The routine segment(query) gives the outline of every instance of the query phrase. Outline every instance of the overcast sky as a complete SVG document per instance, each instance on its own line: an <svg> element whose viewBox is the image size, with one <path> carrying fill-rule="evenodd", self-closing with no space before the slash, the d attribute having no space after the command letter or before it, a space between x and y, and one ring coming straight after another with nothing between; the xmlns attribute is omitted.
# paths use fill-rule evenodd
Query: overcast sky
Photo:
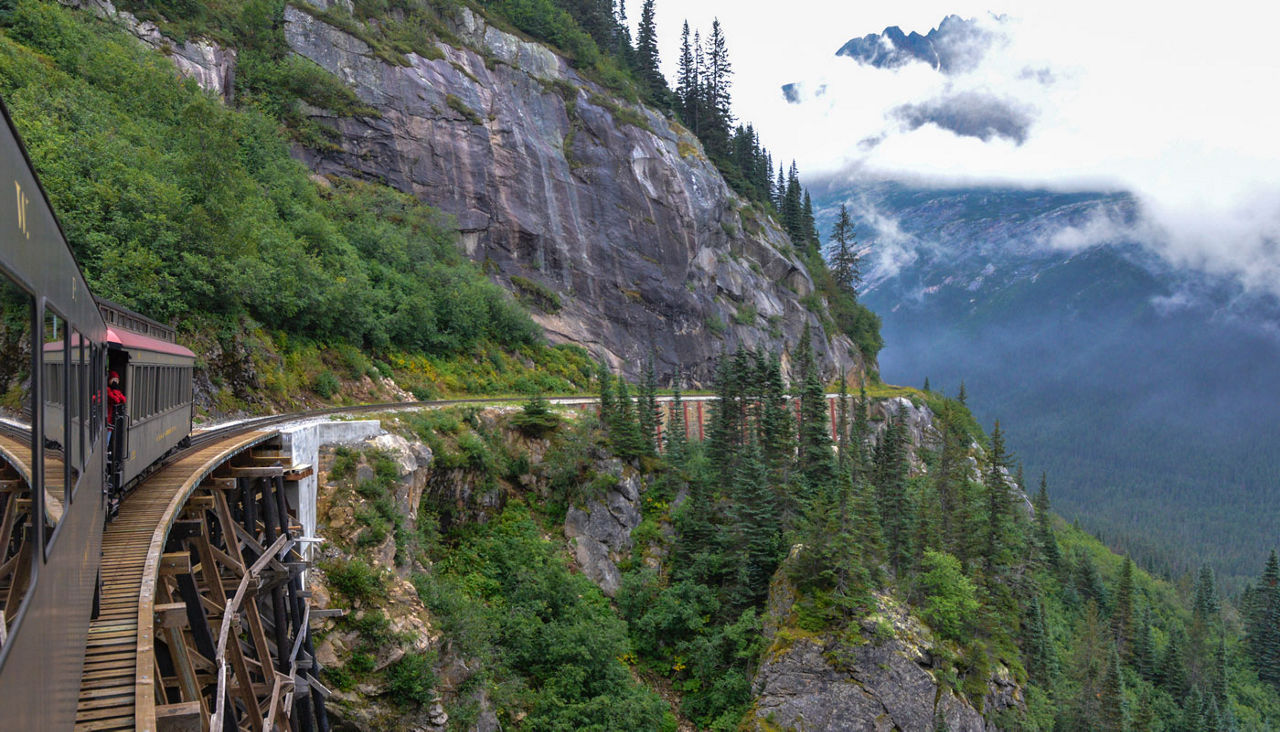
<svg viewBox="0 0 1280 732"><path fill-rule="evenodd" d="M1127 3L1122 0L1021 3L991 1L853 3L818 0L771 2L716 0L656 0L664 71L674 80L681 21L705 32L717 16L725 29L734 68L733 97L737 116L755 124L776 158L797 159L803 175L892 176L939 183L974 182L1131 191L1140 198L1147 216L1140 233L1174 262L1239 274L1246 283L1280 291L1280 61L1273 38L1280 25L1280 3L1230 0L1196 4L1194 14L1173 3ZM870 68L833 55L847 40L894 25L925 33L950 13L978 19L1008 39L971 72L948 77L921 63L890 71ZM907 130L890 111L966 93L999 99L1031 120L1022 144L998 137L985 141L959 136L930 124ZM779 87L801 81L810 92L826 84L826 93L787 105ZM641 0L627 3L634 24Z"/></svg>

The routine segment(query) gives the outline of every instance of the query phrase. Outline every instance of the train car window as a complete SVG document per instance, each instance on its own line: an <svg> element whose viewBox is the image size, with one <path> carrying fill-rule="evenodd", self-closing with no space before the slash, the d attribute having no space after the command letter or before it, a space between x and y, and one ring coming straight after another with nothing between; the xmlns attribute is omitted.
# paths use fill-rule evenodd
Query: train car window
<svg viewBox="0 0 1280 732"><path fill-rule="evenodd" d="M68 368L70 349L66 320L46 307L43 319L43 338L44 384L38 388L43 397L42 424L42 458L43 513L45 525L45 551L47 552L65 510L70 479L70 466L67 453L69 430L68 389L69 385Z"/></svg>
<svg viewBox="0 0 1280 732"><path fill-rule="evenodd" d="M11 589L0 594L0 620L10 632L22 601L29 590L37 543L36 524L31 519L33 513L29 479L33 460L32 419L33 351L31 338L34 308L32 297L0 272L0 479L21 481L22 489L0 494L0 527L10 527L9 540L0 546L0 583Z"/></svg>
<svg viewBox="0 0 1280 732"><path fill-rule="evenodd" d="M101 383L103 368L101 348L91 344L88 371L88 441L90 453L96 447L101 427L101 406L103 397Z"/></svg>
<svg viewBox="0 0 1280 732"><path fill-rule="evenodd" d="M68 495L68 502L73 501L86 460L85 425L87 413L86 405L87 397L87 345L84 337L78 330L70 329L69 389L68 410L67 457L71 491Z"/></svg>

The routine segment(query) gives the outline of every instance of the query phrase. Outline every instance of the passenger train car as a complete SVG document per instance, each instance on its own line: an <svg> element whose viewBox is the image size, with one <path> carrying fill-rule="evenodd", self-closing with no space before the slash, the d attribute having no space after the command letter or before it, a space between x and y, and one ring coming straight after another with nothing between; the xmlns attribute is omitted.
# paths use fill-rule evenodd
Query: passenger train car
<svg viewBox="0 0 1280 732"><path fill-rule="evenodd" d="M186 441L191 429L193 353L175 343L172 329L92 296L5 109L0 103L5 122L0 128L0 729L71 729L79 695L85 635L96 605L103 526L117 497L166 454ZM107 381L109 372L118 373L125 407L111 410ZM107 412L118 412L114 424L108 425Z"/></svg>

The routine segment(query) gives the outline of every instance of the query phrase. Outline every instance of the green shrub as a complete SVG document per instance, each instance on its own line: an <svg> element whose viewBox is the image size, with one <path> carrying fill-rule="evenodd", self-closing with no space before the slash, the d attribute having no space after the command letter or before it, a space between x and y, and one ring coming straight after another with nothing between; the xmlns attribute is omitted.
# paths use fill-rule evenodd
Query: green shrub
<svg viewBox="0 0 1280 732"><path fill-rule="evenodd" d="M339 390L341 385L337 376L332 371L326 370L316 375L312 380L310 389L323 399L331 399Z"/></svg>
<svg viewBox="0 0 1280 732"><path fill-rule="evenodd" d="M354 475L357 463L357 454L349 448L340 446L335 448L332 462L329 473L329 478L333 480L341 480L350 477Z"/></svg>
<svg viewBox="0 0 1280 732"><path fill-rule="evenodd" d="M713 335L718 337L723 335L726 331L727 327L717 314L712 313L705 318L705 325L708 331Z"/></svg>
<svg viewBox="0 0 1280 732"><path fill-rule="evenodd" d="M757 310L755 304L747 304L737 310L733 319L734 323L740 325L753 325L757 317Z"/></svg>
<svg viewBox="0 0 1280 732"><path fill-rule="evenodd" d="M414 706L424 706L431 703L435 697L436 675L434 669L436 653L409 652L387 669L388 690L398 705L405 707Z"/></svg>
<svg viewBox="0 0 1280 732"><path fill-rule="evenodd" d="M337 558L321 563L320 567L326 574L330 585L334 590L355 603L368 602L386 595L383 579L378 571L362 559L356 558L349 559Z"/></svg>

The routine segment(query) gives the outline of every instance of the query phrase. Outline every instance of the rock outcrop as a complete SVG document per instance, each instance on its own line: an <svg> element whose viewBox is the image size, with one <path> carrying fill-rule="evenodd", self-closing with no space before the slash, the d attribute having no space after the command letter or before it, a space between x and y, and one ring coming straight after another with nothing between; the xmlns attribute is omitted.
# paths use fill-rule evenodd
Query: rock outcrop
<svg viewBox="0 0 1280 732"><path fill-rule="evenodd" d="M1002 668L987 683L988 690L979 708L934 677L930 632L889 596L880 596L878 611L861 620L861 633L813 634L787 627L785 615L790 612L790 591L776 582L769 605L772 643L753 682L755 728L851 731L929 730L942 728L954 732L986 732L997 728L988 720L1003 709L1023 706L1021 691ZM780 592L783 602L774 599Z"/></svg>
<svg viewBox="0 0 1280 732"><path fill-rule="evenodd" d="M619 588L622 576L616 564L631 551L633 544L631 533L641 522L642 517L639 505L640 478L633 468L622 466L621 461L613 460L609 466L610 473L617 477L617 484L608 490L602 499L590 501L583 507L571 506L566 513L564 532L573 547L576 559L584 574L598 586L606 596L613 597Z"/></svg>
<svg viewBox="0 0 1280 732"><path fill-rule="evenodd" d="M862 376L862 356L847 338L824 333L820 319L803 304L815 286L776 223L733 193L692 134L653 110L623 102L579 74L551 50L497 29L466 8L457 10L452 30L461 47L438 43L431 59L410 52L403 67L380 60L365 42L321 19L323 8L302 5L285 7L285 35L292 49L350 85L363 102L380 112L377 117L341 118L313 109L312 118L336 131L332 149L298 151L314 171L383 181L455 216L468 254L536 309L535 317L554 341L576 343L633 377L652 348L660 378L668 379L678 366L695 381L707 381L717 353L747 345L783 350L795 344L806 321L820 334L813 340L829 377L840 370Z"/></svg>
<svg viewBox="0 0 1280 732"><path fill-rule="evenodd" d="M111 20L119 23L142 42L167 56L183 77L191 78L201 87L229 101L233 98L235 69L237 56L235 49L227 48L208 40L196 38L178 42L163 35L155 23L140 20L131 13L117 9L110 0L59 0L65 5L86 10L105 20Z"/></svg>

